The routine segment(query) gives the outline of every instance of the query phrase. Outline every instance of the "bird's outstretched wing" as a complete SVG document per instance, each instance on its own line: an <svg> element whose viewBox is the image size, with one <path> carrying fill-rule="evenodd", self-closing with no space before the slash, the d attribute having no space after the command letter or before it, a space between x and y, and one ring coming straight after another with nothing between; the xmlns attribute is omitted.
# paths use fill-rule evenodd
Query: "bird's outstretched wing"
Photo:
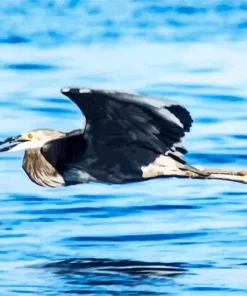
<svg viewBox="0 0 247 296"><path fill-rule="evenodd" d="M181 145L181 141L184 136L185 131L189 131L192 123L192 119L189 113L183 106L179 105L176 101L164 99L159 99L149 96L113 91L83 88L64 88L60 91L72 100L80 109L84 114L86 118L86 125L84 133L84 138L90 143L91 157L93 160L93 155L109 165L112 161L112 168L121 162L127 162L133 161L132 165L136 168L141 165L148 164L161 154L165 155L170 153L176 157L187 152ZM91 164L90 169L93 169Z"/></svg>
<svg viewBox="0 0 247 296"><path fill-rule="evenodd" d="M72 100L80 109L84 114L86 118L86 132L91 134L99 145L102 141L110 145L119 140L118 144L123 144L134 143L163 154L173 148L179 147L181 140L184 136L184 131L189 131L192 123L192 119L188 111L174 100L163 99L159 99L148 96L112 91L94 89L78 88L64 88L60 91Z"/></svg>

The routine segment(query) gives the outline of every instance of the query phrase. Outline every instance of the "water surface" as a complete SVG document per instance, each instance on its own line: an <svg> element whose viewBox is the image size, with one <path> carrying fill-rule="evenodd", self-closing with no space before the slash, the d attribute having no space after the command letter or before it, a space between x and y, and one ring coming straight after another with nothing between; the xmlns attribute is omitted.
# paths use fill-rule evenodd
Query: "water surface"
<svg viewBox="0 0 247 296"><path fill-rule="evenodd" d="M158 1L23 1L1 2L0 62L1 118L0 133L1 138L37 128L52 128L67 131L81 127L82 121L79 109L59 93L60 88L68 86L99 87L141 92L176 99L189 109L195 121L191 133L187 135L185 142L189 152L185 159L192 164L239 168L247 168L246 143L247 80L246 76L247 60L246 20L247 8L245 1L165 1L165 5ZM247 291L246 275L247 257L247 218L246 185L226 182L211 181L164 179L122 186L95 184L82 185L60 189L44 189L30 182L21 168L23 152L12 154L2 154L0 169L1 214L0 229L0 294L9 295L181 295L245 295Z"/></svg>

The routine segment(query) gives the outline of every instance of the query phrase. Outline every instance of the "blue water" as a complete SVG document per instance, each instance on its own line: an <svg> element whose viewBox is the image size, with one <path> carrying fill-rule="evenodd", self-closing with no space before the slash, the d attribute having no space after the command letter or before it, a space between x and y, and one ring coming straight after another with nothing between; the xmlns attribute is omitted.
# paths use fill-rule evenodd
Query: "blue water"
<svg viewBox="0 0 247 296"><path fill-rule="evenodd" d="M142 92L176 99L189 109L195 120L191 133L186 136L185 144L190 152L185 159L193 164L247 169L246 145L247 101L247 1L193 0L148 1L128 0L119 1L105 0L91 1L67 0L47 1L10 0L0 2L0 123L0 139L37 128L50 128L67 131L81 127L82 119L79 110L59 93L60 88L67 86L99 87ZM0 295L8 296L17 295L173 295L247 295L247 190L245 185L220 181L180 180L174 179L149 181L144 183L119 186L90 184L58 189L41 188L30 182L21 167L23 152L0 154Z"/></svg>

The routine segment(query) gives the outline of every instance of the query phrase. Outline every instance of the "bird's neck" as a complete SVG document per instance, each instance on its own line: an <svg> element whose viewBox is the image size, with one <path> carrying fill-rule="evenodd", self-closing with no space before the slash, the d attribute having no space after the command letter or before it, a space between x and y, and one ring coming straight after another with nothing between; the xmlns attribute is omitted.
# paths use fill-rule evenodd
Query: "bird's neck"
<svg viewBox="0 0 247 296"><path fill-rule="evenodd" d="M37 184L41 186L50 187L57 187L64 186L64 181L62 177L51 163L49 163L43 155L40 150L40 148L35 148L37 149L29 149L25 151L25 153L22 166L24 170L30 179Z"/></svg>

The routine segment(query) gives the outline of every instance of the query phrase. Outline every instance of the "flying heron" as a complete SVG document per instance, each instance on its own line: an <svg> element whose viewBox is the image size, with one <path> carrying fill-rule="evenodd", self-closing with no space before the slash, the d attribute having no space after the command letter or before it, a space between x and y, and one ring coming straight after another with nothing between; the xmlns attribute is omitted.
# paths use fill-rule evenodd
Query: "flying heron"
<svg viewBox="0 0 247 296"><path fill-rule="evenodd" d="M0 142L4 147L0 149L0 152L24 150L23 168L30 179L38 185L52 187L66 186L90 182L116 183L114 184L142 181L159 177L172 177L206 179L219 179L247 183L247 173L243 171L224 170L190 166L182 159L182 155L188 152L182 145L182 139L190 129L193 121L189 112L175 100L155 98L151 96L106 90L83 88L64 88L60 91L78 106L85 116L86 122L83 128L68 133L47 129L33 130Z"/></svg>

